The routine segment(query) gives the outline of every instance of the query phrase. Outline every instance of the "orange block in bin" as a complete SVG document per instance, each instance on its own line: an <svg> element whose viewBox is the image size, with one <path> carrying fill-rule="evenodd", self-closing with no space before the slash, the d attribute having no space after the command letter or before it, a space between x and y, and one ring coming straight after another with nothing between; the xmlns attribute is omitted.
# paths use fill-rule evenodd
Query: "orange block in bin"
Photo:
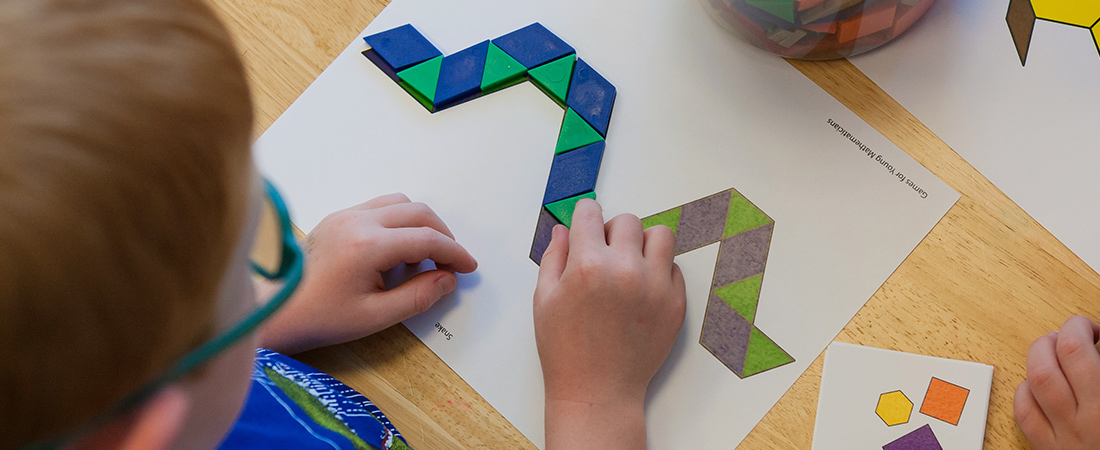
<svg viewBox="0 0 1100 450"><path fill-rule="evenodd" d="M824 0L799 0L796 9L799 11L803 11L818 5L819 4L824 2Z"/></svg>
<svg viewBox="0 0 1100 450"><path fill-rule="evenodd" d="M921 406L920 413L924 414L957 426L970 390L934 377L930 381L929 386Z"/></svg>
<svg viewBox="0 0 1100 450"><path fill-rule="evenodd" d="M899 5L896 15L895 22L889 34L894 37L903 32L911 26L927 11L932 2L928 2L914 6L908 6L903 4Z"/></svg>
<svg viewBox="0 0 1100 450"><path fill-rule="evenodd" d="M846 42L877 32L890 28L893 24L897 5L893 2L884 2L876 5L861 13L839 22L836 35L839 42Z"/></svg>
<svg viewBox="0 0 1100 450"><path fill-rule="evenodd" d="M836 22L824 22L826 23L811 24L801 25L804 29L820 33L831 34L836 32L837 28Z"/></svg>

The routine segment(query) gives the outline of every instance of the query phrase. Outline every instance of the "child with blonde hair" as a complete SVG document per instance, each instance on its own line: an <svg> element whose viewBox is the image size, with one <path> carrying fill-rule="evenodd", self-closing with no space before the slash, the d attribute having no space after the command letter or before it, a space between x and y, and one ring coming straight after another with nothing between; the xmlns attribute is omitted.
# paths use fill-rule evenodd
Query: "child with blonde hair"
<svg viewBox="0 0 1100 450"><path fill-rule="evenodd" d="M317 226L299 249L277 191L256 173L250 153L252 109L244 72L227 31L200 0L0 0L0 277L0 448L312 448L403 448L406 444L386 418L365 398L327 376L282 355L358 339L423 311L456 287L456 273L471 273L478 264L431 209L400 194L385 195L330 215ZM622 214L605 224L598 203L586 200L578 204L571 231L559 226L544 258L534 298L536 337L546 384L547 444L551 447L644 447L644 398L648 383L668 353L684 315L684 281L673 261L673 234L665 227L643 230L637 217ZM425 260L438 265L397 286L385 287L380 274L394 266ZM267 252L272 261L249 264L256 252ZM261 222L273 224L278 233L260 233Z"/></svg>

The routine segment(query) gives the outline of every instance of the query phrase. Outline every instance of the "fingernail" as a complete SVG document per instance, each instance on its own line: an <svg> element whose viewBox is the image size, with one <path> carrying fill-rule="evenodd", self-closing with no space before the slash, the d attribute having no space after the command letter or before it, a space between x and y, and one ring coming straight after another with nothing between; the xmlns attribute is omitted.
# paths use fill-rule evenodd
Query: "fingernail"
<svg viewBox="0 0 1100 450"><path fill-rule="evenodd" d="M587 197L580 199L579 202L590 202L594 204L594 205L602 210L602 207L597 200L590 198Z"/></svg>
<svg viewBox="0 0 1100 450"><path fill-rule="evenodd" d="M443 274L437 279L436 284L439 291L445 294L453 291L456 287L456 280L455 276L448 274Z"/></svg>
<svg viewBox="0 0 1100 450"><path fill-rule="evenodd" d="M552 229L552 237L551 235L552 240L555 240L560 239L562 232L567 228L563 225L558 224L560 225L555 225Z"/></svg>

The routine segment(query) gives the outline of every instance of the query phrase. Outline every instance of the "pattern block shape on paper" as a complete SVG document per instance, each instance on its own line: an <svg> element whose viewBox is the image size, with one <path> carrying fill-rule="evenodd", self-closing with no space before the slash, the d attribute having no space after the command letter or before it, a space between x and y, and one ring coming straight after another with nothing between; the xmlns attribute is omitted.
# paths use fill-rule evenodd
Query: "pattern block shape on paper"
<svg viewBox="0 0 1100 450"><path fill-rule="evenodd" d="M395 71L400 71L419 63L441 55L440 51L433 45L418 31L410 25L406 24L402 26L369 36L364 37L365 42Z"/></svg>
<svg viewBox="0 0 1100 450"><path fill-rule="evenodd" d="M616 88L583 60L578 58L575 63L572 78L566 100L567 106L574 110L602 136L606 135L616 94Z"/></svg>
<svg viewBox="0 0 1100 450"><path fill-rule="evenodd" d="M555 149L555 154L560 154L601 141L605 139L575 111L571 108L566 108Z"/></svg>
<svg viewBox="0 0 1100 450"><path fill-rule="evenodd" d="M575 54L571 54L527 71L533 83L553 99L560 105L565 105L566 100L576 58Z"/></svg>
<svg viewBox="0 0 1100 450"><path fill-rule="evenodd" d="M657 225L666 225L675 234L677 231L682 208L675 208L670 210L642 219L643 228L648 228Z"/></svg>
<svg viewBox="0 0 1100 450"><path fill-rule="evenodd" d="M930 382L920 409L921 413L957 426L969 394L969 389L959 386L937 378L933 377Z"/></svg>
<svg viewBox="0 0 1100 450"><path fill-rule="evenodd" d="M551 168L547 187L543 200L544 205L587 192L594 191L602 159L605 144L602 140L595 143L555 156Z"/></svg>
<svg viewBox="0 0 1100 450"><path fill-rule="evenodd" d="M1022 66L1026 65L1026 59L1036 19L1082 28L1088 29L1092 35L1094 44L1100 52L1100 17L1100 2L1083 0L1079 1L1053 0L1010 0L1006 17L1006 21L1020 59Z"/></svg>
<svg viewBox="0 0 1100 450"><path fill-rule="evenodd" d="M536 231L529 257L538 265L541 265L542 257L552 238L552 231L553 227L561 223L552 213L545 208L540 208L540 217L536 227Z"/></svg>
<svg viewBox="0 0 1100 450"><path fill-rule="evenodd" d="M532 69L536 67L569 54L575 53L574 49L539 23L537 22L493 40L492 43L513 57L528 69Z"/></svg>
<svg viewBox="0 0 1100 450"><path fill-rule="evenodd" d="M883 450L943 450L931 427L927 424L883 446Z"/></svg>
<svg viewBox="0 0 1100 450"><path fill-rule="evenodd" d="M899 390L881 394L876 407L876 413L888 427L908 423L914 406L912 402Z"/></svg>
<svg viewBox="0 0 1100 450"><path fill-rule="evenodd" d="M589 192L567 198L551 203L544 205L545 209L549 211L559 222L567 227L571 227L571 222L576 205L581 199L586 198L595 199L597 195L593 192Z"/></svg>
<svg viewBox="0 0 1100 450"><path fill-rule="evenodd" d="M489 48L489 41L485 41L458 52L444 57L440 68L439 79L435 96L435 106L440 110L473 98L481 94L482 81Z"/></svg>
<svg viewBox="0 0 1100 450"><path fill-rule="evenodd" d="M770 338L755 326L764 271L773 229L774 221L733 188L642 219L643 227L666 225L676 234L676 254L684 253L718 242L719 250L699 343L739 377L744 378L793 362L793 358Z"/></svg>
<svg viewBox="0 0 1100 450"><path fill-rule="evenodd" d="M508 87L529 79L553 101L565 109L554 152L555 157L542 204L530 255L531 259L539 265L554 223L570 226L573 209L579 197L595 197L594 190L604 147L604 139L615 97L616 88L585 62L578 62L574 49L539 23L535 23L504 36L477 44L461 51L445 56L409 24L364 37L371 48L361 53L403 88L430 112L434 113ZM565 157L570 152L580 153Z"/></svg>
<svg viewBox="0 0 1100 450"><path fill-rule="evenodd" d="M412 95L426 107L430 110L434 108L435 97L443 56L437 56L397 73L399 80L399 84L403 87Z"/></svg>
<svg viewBox="0 0 1100 450"><path fill-rule="evenodd" d="M481 86L481 91L487 93L503 88L522 81L526 71L525 67L509 55L501 50L496 46L490 43L488 49L484 71Z"/></svg>

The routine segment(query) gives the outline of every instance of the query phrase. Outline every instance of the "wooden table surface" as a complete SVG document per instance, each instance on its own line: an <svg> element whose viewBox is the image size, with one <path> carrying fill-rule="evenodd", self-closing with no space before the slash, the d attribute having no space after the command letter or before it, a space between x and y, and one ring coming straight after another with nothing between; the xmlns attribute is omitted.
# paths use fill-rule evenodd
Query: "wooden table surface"
<svg viewBox="0 0 1100 450"><path fill-rule="evenodd" d="M1100 277L997 188L846 60L790 63L963 195L959 201L842 331L836 340L883 348L986 363L995 367L986 435L986 448L1028 448L1011 414L1014 389L1023 380L1026 350L1032 340L1056 328L1073 313L1100 320ZM304 361L335 376L378 403L415 448L532 448L532 444L403 326L398 325L376 335L344 345L316 350L299 356ZM256 107L256 136L263 132L387 4L389 0L210 0L234 34L248 69ZM742 448L810 448L823 359L819 357L744 440Z"/></svg>

